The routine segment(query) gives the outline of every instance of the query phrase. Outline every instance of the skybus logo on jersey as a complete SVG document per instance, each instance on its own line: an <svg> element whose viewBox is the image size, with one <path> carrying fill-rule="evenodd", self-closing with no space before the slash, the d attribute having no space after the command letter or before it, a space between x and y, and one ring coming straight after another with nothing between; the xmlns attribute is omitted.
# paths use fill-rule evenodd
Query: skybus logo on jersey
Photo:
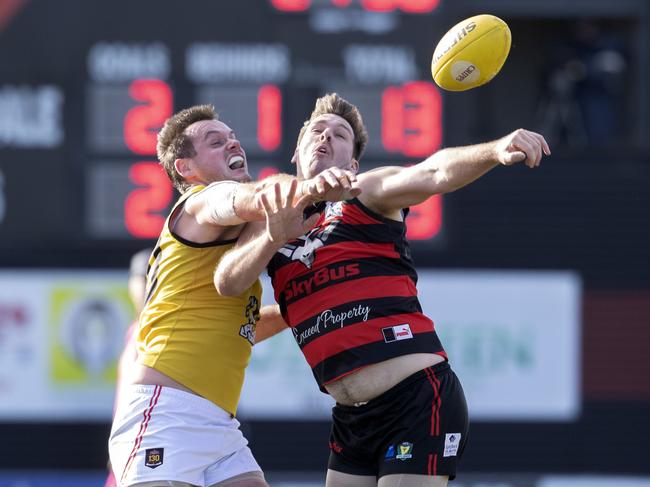
<svg viewBox="0 0 650 487"><path fill-rule="evenodd" d="M320 269L312 275L301 281L293 280L285 287L284 291L286 295L286 299L296 298L304 295L308 295L332 281L340 280L360 274L359 263L343 265L335 267L329 267Z"/></svg>
<svg viewBox="0 0 650 487"><path fill-rule="evenodd" d="M394 325L396 326L387 327L382 329L382 333L384 337L384 342L389 343L395 341L414 338L410 328L409 324Z"/></svg>

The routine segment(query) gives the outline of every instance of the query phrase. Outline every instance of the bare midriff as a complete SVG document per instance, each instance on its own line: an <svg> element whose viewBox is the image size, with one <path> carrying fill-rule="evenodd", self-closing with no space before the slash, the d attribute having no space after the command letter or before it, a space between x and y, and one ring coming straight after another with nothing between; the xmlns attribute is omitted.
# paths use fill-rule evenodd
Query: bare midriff
<svg viewBox="0 0 650 487"><path fill-rule="evenodd" d="M409 376L421 370L439 363L445 360L442 356L435 354L416 353L397 357L364 367L325 386L326 391L341 405L353 405L367 402L385 392Z"/></svg>

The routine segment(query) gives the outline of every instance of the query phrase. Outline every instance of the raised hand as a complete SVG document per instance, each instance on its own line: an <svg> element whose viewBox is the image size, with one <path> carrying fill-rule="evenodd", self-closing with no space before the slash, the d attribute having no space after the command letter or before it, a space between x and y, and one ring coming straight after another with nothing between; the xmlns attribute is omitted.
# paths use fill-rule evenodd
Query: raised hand
<svg viewBox="0 0 650 487"><path fill-rule="evenodd" d="M510 165L523 161L528 167L533 168L539 166L543 155L550 155L551 153L549 146L543 136L537 133L523 129L519 129L496 141L495 147L497 158L500 164L506 165Z"/></svg>
<svg viewBox="0 0 650 487"><path fill-rule="evenodd" d="M353 172L336 167L332 167L323 171L312 178L301 182L301 195L309 195L312 201L341 201L351 199L357 196L361 193L361 189L356 185L356 176Z"/></svg>
<svg viewBox="0 0 650 487"><path fill-rule="evenodd" d="M293 179L286 194L282 194L281 184L276 183L263 191L259 197L266 219L266 230L269 240L280 245L305 234L315 225L320 215L316 213L305 220L303 214L305 207L313 201L313 197L305 193L294 202L299 181Z"/></svg>

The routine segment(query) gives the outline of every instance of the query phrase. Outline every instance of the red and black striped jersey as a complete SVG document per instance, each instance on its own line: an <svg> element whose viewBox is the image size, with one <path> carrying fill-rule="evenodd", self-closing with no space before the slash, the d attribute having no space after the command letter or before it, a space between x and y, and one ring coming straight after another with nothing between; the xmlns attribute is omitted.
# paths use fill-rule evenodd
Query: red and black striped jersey
<svg viewBox="0 0 650 487"><path fill-rule="evenodd" d="M275 254L268 266L276 300L320 386L336 380L365 366L399 356L414 353L437 353L446 356L431 320L423 314L417 295L417 277L407 240L405 223L385 218L367 208L357 199L327 204L318 222L308 234L288 243Z"/></svg>

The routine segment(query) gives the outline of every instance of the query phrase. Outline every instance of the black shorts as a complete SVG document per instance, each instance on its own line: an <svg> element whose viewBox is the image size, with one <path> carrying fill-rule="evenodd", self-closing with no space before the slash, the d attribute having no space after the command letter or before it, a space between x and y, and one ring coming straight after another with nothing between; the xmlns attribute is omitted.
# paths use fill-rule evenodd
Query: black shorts
<svg viewBox="0 0 650 487"><path fill-rule="evenodd" d="M463 390L459 381L446 361L417 372L376 398L361 406L345 406L337 404L333 409L333 421L330 439L329 469L355 475L372 475L378 478L392 474L448 475L451 480L456 476L457 464L466 446L469 423L467 406Z"/></svg>

